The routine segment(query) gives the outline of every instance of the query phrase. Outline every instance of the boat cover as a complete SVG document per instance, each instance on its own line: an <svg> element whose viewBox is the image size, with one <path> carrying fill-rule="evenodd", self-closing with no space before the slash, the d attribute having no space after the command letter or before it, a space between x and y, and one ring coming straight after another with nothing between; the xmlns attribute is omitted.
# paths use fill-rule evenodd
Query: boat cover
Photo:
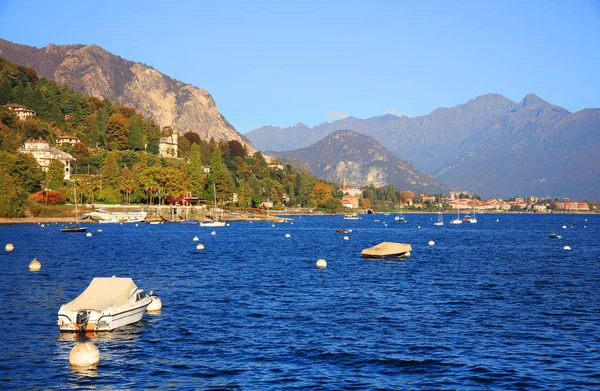
<svg viewBox="0 0 600 391"><path fill-rule="evenodd" d="M362 250L361 255L381 257L390 256L409 252L413 249L410 244L406 244L391 242L383 242L375 246Z"/></svg>
<svg viewBox="0 0 600 391"><path fill-rule="evenodd" d="M108 278L100 277L95 277L90 284L77 298L63 306L63 310L71 311L75 311L83 309L100 311L105 310L112 306L115 307L128 303L128 297L138 288L131 278L122 278L112 277Z"/></svg>

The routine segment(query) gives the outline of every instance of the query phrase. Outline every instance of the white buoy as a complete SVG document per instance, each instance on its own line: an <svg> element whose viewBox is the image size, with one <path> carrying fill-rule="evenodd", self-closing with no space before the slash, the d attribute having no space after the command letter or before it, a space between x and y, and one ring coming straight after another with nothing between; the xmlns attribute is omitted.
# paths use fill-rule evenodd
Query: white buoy
<svg viewBox="0 0 600 391"><path fill-rule="evenodd" d="M203 250L205 248L203 244L201 244L201 243L197 245L196 248L196 249L201 250Z"/></svg>
<svg viewBox="0 0 600 391"><path fill-rule="evenodd" d="M211 234L212 235L216 235L216 231L212 231Z"/></svg>
<svg viewBox="0 0 600 391"><path fill-rule="evenodd" d="M352 233L352 229L348 229L348 233Z"/></svg>
<svg viewBox="0 0 600 391"><path fill-rule="evenodd" d="M290 238L292 236L290 234L286 234L285 236L286 238Z"/></svg>
<svg viewBox="0 0 600 391"><path fill-rule="evenodd" d="M227 222L226 226L230 226L229 222L228 224Z"/></svg>
<svg viewBox="0 0 600 391"><path fill-rule="evenodd" d="M571 250L571 247L569 246L564 246L564 248L562 249L567 250Z"/></svg>
<svg viewBox="0 0 600 391"><path fill-rule="evenodd" d="M291 226L292 225L295 223L291 222Z"/></svg>
<svg viewBox="0 0 600 391"><path fill-rule="evenodd" d="M499 222L499 219L496 219L496 222Z"/></svg>
<svg viewBox="0 0 600 391"><path fill-rule="evenodd" d="M10 252L14 250L14 245L10 243L8 243L7 245L6 243L5 250L8 252Z"/></svg>
<svg viewBox="0 0 600 391"><path fill-rule="evenodd" d="M434 246L435 244L436 243L432 240L431 239L428 243L429 246Z"/></svg>
<svg viewBox="0 0 600 391"><path fill-rule="evenodd" d="M97 232L103 232L103 230L102 229L98 229Z"/></svg>
<svg viewBox="0 0 600 391"><path fill-rule="evenodd" d="M41 224L42 229L44 227L46 226L43 224Z"/></svg>
<svg viewBox="0 0 600 391"><path fill-rule="evenodd" d="M419 226L416 228L420 229L422 227Z"/></svg>
<svg viewBox="0 0 600 391"><path fill-rule="evenodd" d="M138 224L136 222L135 226L138 227Z"/></svg>
<svg viewBox="0 0 600 391"><path fill-rule="evenodd" d="M348 236L344 236L343 239L344 240L346 241L350 239L349 238Z"/></svg>
<svg viewBox="0 0 600 391"><path fill-rule="evenodd" d="M564 224L562 227L562 229L566 229L567 228Z"/></svg>
<svg viewBox="0 0 600 391"><path fill-rule="evenodd" d="M193 241L199 241L199 238L196 236L194 236Z"/></svg>
<svg viewBox="0 0 600 391"><path fill-rule="evenodd" d="M100 360L100 353L97 347L91 342L77 343L72 349L69 356L69 361L72 366L76 366L85 367L93 366L98 364Z"/></svg>
<svg viewBox="0 0 600 391"><path fill-rule="evenodd" d="M318 259L320 260L317 260L316 265L317 267L322 269L327 267L327 263L326 260L322 259Z"/></svg>
<svg viewBox="0 0 600 391"><path fill-rule="evenodd" d="M389 226L386 224L388 223L384 224L385 227Z"/></svg>
<svg viewBox="0 0 600 391"><path fill-rule="evenodd" d="M275 224L272 224L272 227L275 227Z"/></svg>
<svg viewBox="0 0 600 391"><path fill-rule="evenodd" d="M39 271L41 268L41 264L38 260L34 258L30 263L29 266L29 270L32 271Z"/></svg>
<svg viewBox="0 0 600 391"><path fill-rule="evenodd" d="M152 295L149 297L153 300L152 301L148 306L146 309L147 312L155 312L160 311L162 307L162 303L161 299L156 296Z"/></svg>
<svg viewBox="0 0 600 391"><path fill-rule="evenodd" d="M90 232L86 233L87 238L88 237L91 237L93 235L91 234L93 233Z"/></svg>

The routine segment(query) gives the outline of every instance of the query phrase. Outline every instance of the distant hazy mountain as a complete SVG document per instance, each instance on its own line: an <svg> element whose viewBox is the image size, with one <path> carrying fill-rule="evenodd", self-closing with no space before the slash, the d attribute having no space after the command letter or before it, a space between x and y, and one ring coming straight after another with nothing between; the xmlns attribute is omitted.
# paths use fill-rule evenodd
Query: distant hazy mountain
<svg viewBox="0 0 600 391"><path fill-rule="evenodd" d="M147 118L153 118L162 126L171 126L182 134L188 131L196 132L204 139L208 140L212 137L216 140L237 140L245 144L249 144L248 140L236 131L233 127L218 110L212 97L206 90L175 80L146 65L126 60L108 52L96 45L51 45L40 48L17 44L0 39L0 55L9 61L35 69L42 76L68 85L89 95L114 101L133 107Z"/></svg>
<svg viewBox="0 0 600 391"><path fill-rule="evenodd" d="M280 157L298 160L304 162L315 175L340 183L345 179L348 184L359 186L371 184L378 187L393 183L397 188L429 193L448 192L448 188L430 175L419 172L411 163L399 158L371 137L348 130L342 130L333 133L316 143L308 147L290 151L276 152Z"/></svg>
<svg viewBox="0 0 600 391"><path fill-rule="evenodd" d="M436 178L454 188L473 190L483 196L501 197L535 195L559 196L600 199L600 155L597 151L600 144L600 110L588 109L573 113L544 101L534 94L530 94L517 103L498 94L487 94L452 108L440 108L425 116L412 118L387 115L366 119L348 118L310 128L298 125L288 129L271 128L268 139L262 127L246 134L258 149L276 150L284 147L292 149L304 146L339 129L349 129L371 136L399 156L413 163L420 170L433 174Z"/></svg>

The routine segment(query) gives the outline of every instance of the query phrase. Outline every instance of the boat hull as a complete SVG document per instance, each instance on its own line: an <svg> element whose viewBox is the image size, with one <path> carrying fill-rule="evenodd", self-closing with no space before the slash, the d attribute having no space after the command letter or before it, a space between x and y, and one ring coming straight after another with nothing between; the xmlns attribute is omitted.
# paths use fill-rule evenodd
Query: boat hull
<svg viewBox="0 0 600 391"><path fill-rule="evenodd" d="M108 310L99 311L95 310L89 310L89 315L90 319L87 323L85 330L81 330L76 321L78 311L65 311L61 309L58 314L57 324L61 332L73 332L92 331L97 332L106 331L110 331L123 326L135 323L141 320L146 309L152 300L148 295L146 299L139 302L137 302L135 307L123 306Z"/></svg>
<svg viewBox="0 0 600 391"><path fill-rule="evenodd" d="M200 222L200 226L203 227L224 227L226 223L224 222Z"/></svg>

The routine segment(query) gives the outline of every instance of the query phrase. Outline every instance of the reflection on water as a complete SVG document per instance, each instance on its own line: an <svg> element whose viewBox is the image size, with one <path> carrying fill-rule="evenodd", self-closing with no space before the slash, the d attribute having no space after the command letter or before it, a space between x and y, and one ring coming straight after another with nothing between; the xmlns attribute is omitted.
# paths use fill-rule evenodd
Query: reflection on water
<svg viewBox="0 0 600 391"><path fill-rule="evenodd" d="M590 303L600 303L600 216L588 216L585 224L570 224L580 216L501 216L481 215L478 224L432 227L431 215L411 215L409 224L398 224L383 214L352 222L339 217L298 218L293 224L237 223L210 235L211 230L176 224L105 227L92 237L59 234L58 230L29 225L0 226L0 243L13 242L16 251L1 254L0 305L3 316L0 343L0 371L5 389L339 389L598 389L597 345L600 328L600 314ZM94 277L131 276L139 287L158 292L164 306L159 314L144 314L142 321L110 332L79 334L59 332L56 320L59 307L79 295ZM412 255L408 260L372 262L361 258L360 251L383 241L412 243ZM92 341L100 351L100 364L95 370L69 367L69 353L77 342ZM30 273L26 265L35 257L44 264L41 273ZM352 229L347 242L334 230ZM327 259L328 269L315 268L318 258ZM198 235L206 250L198 252L193 237ZM549 239L548 234L559 230L564 239ZM564 253L565 244L574 250Z"/></svg>

